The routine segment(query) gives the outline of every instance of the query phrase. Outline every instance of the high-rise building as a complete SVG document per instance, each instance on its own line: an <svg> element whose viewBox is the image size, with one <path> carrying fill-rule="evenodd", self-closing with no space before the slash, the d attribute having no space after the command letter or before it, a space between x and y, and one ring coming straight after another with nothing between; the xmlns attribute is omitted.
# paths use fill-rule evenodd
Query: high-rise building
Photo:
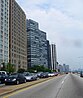
<svg viewBox="0 0 83 98"><path fill-rule="evenodd" d="M47 57L48 61L47 59L48 63L48 67L50 70L52 66L51 65L51 49L50 44L48 39L47 41Z"/></svg>
<svg viewBox="0 0 83 98"><path fill-rule="evenodd" d="M52 70L57 70L57 60L56 49L56 45L55 44L51 44L51 62Z"/></svg>
<svg viewBox="0 0 83 98"><path fill-rule="evenodd" d="M58 70L61 74L63 71L63 66L59 64L58 66Z"/></svg>
<svg viewBox="0 0 83 98"><path fill-rule="evenodd" d="M69 65L63 64L63 72L69 72Z"/></svg>
<svg viewBox="0 0 83 98"><path fill-rule="evenodd" d="M9 24L10 28L9 29L9 36L10 34L9 39L9 43L10 41L9 45L10 49L9 47L9 61L10 63L15 65L16 70L18 70L20 68L27 69L27 40L26 25L26 16L24 12L15 0L10 0L10 6L9 10L10 8L9 16L10 14L9 18L10 16L9 22L10 20Z"/></svg>
<svg viewBox="0 0 83 98"><path fill-rule="evenodd" d="M0 0L0 65L3 63L8 63L9 61L9 0Z"/></svg>
<svg viewBox="0 0 83 98"><path fill-rule="evenodd" d="M39 51L40 59L39 57L40 61L40 65L44 65L44 67L48 68L47 55L47 45L46 32L39 30Z"/></svg>
<svg viewBox="0 0 83 98"><path fill-rule="evenodd" d="M35 65L39 65L39 38L38 27L38 23L32 20L27 20L27 56L28 68L30 68Z"/></svg>
<svg viewBox="0 0 83 98"><path fill-rule="evenodd" d="M30 19L28 20L27 21L27 58L28 66L29 68L35 65L42 65L46 67L47 67L47 46L46 33L40 30L39 31L39 27L38 23Z"/></svg>

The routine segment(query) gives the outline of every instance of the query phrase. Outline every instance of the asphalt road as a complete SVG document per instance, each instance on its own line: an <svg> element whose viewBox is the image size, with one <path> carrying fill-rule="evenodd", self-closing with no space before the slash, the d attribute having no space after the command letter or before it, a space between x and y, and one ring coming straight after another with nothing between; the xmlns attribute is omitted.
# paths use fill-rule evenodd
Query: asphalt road
<svg viewBox="0 0 83 98"><path fill-rule="evenodd" d="M79 76L71 74L67 74L69 75L65 75L56 77L53 79L49 81L39 84L36 85L22 90L9 95L2 98L83 98L83 78L80 78Z"/></svg>

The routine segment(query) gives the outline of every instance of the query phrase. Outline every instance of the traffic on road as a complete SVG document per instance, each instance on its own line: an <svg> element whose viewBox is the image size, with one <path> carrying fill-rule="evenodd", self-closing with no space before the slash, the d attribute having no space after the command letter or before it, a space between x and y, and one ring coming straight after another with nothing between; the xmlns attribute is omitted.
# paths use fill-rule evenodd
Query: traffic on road
<svg viewBox="0 0 83 98"><path fill-rule="evenodd" d="M9 90L9 92L1 93L0 94L1 97L0 98L83 98L83 92L82 94L83 88L83 79L82 72L78 73L67 73L60 75L59 73L51 72L53 73L45 72L41 72L35 73L26 72L22 73L17 73L9 74L9 76L6 72L4 75L6 74L7 75L4 80L4 82L1 82L0 86L0 92L2 92L4 90ZM49 78L49 77L53 77L54 78ZM42 80L42 79L46 79L47 80ZM1 73L0 75L2 75ZM0 80L1 81L1 77ZM15 89L16 88L18 89ZM13 90L15 91L12 91Z"/></svg>
<svg viewBox="0 0 83 98"><path fill-rule="evenodd" d="M78 74L74 74L71 73L67 74L60 75L56 77L54 77L46 81L42 82L38 84L38 83L29 87L21 89L22 90L18 90L15 92L13 92L9 94L3 96L2 98L83 98L83 91L82 93L83 89L83 78L81 78ZM47 77L46 79L48 79Z"/></svg>
<svg viewBox="0 0 83 98"><path fill-rule="evenodd" d="M43 72L33 73L27 72L21 73L17 73L7 74L7 72L5 71L0 71L0 84L5 84L6 85L13 84L11 85L16 84L18 84L16 85L23 83L25 83L29 81L33 81L37 80L41 78L46 78L56 76L58 75L58 73L52 72L51 73L47 72Z"/></svg>

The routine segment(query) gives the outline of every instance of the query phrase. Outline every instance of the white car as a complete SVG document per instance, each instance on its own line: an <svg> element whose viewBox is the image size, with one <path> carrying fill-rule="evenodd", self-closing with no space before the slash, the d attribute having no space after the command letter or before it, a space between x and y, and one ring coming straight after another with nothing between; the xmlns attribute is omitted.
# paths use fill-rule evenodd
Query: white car
<svg viewBox="0 0 83 98"><path fill-rule="evenodd" d="M5 71L0 71L0 75L1 74L7 75L7 72Z"/></svg>
<svg viewBox="0 0 83 98"><path fill-rule="evenodd" d="M49 78L50 77L55 76L55 74L53 73L48 73Z"/></svg>

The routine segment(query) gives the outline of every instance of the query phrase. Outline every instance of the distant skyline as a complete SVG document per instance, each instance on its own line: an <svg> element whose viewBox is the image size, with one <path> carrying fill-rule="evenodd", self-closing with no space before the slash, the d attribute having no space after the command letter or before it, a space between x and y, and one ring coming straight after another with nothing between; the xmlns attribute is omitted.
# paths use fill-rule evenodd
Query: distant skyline
<svg viewBox="0 0 83 98"><path fill-rule="evenodd" d="M39 24L40 29L47 32L47 36L48 40L50 40L51 43L55 43L57 48L57 58L59 63L61 64L66 63L64 64L70 65L70 68L75 69L79 68L83 68L83 10L82 12L83 6L83 0L51 0L16 0L23 9L25 12L28 19L32 19L38 22L40 25Z"/></svg>

